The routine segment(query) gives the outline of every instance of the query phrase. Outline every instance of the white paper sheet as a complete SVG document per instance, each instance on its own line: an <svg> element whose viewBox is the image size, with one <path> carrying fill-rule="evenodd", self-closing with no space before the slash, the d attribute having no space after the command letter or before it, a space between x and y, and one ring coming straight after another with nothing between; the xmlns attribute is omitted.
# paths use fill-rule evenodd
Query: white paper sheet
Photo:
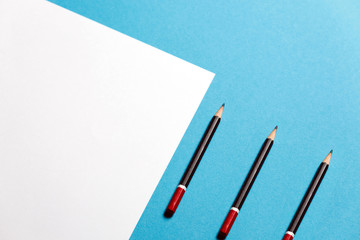
<svg viewBox="0 0 360 240"><path fill-rule="evenodd" d="M55 5L45 1L15 1L0 2L0 199L0 240L33 240L128 239L194 114L212 79L214 74Z"/></svg>

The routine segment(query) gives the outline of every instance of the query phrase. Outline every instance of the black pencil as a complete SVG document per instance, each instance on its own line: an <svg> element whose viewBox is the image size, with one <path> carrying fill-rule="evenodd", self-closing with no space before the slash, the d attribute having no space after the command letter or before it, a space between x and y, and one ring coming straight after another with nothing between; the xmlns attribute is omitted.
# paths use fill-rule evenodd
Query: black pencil
<svg viewBox="0 0 360 240"><path fill-rule="evenodd" d="M316 173L301 202L283 238L283 240L292 240L307 210L311 203L311 202L317 191L317 190L321 183L329 166L330 161L331 157L333 151L331 150L330 152L323 161L318 168Z"/></svg>
<svg viewBox="0 0 360 240"><path fill-rule="evenodd" d="M274 130L270 134L263 144L249 172L235 200L217 236L218 239L225 239L229 232L248 194L262 166L273 144L277 129L277 125Z"/></svg>
<svg viewBox="0 0 360 240"><path fill-rule="evenodd" d="M210 142L220 122L224 107L225 103L220 108L215 114L209 124L195 152L187 168L168 205L164 215L167 217L171 217L173 215L177 208L197 168Z"/></svg>

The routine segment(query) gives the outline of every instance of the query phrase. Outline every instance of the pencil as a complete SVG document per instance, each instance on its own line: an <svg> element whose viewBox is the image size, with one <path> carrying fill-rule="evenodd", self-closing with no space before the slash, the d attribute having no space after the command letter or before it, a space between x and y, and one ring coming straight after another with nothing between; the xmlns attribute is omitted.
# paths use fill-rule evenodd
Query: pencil
<svg viewBox="0 0 360 240"><path fill-rule="evenodd" d="M264 142L250 170L236 198L218 234L217 239L225 239L229 232L249 192L263 164L267 156L270 151L273 144L277 129L277 125Z"/></svg>
<svg viewBox="0 0 360 240"><path fill-rule="evenodd" d="M321 183L329 166L330 161L333 150L330 151L330 152L323 161L318 168L316 173L301 202L283 238L283 240L292 240L307 210L310 205L312 200L315 195L317 190Z"/></svg>
<svg viewBox="0 0 360 240"><path fill-rule="evenodd" d="M164 215L169 218L174 214L188 186L202 158L216 130L220 122L225 104L223 104L220 108L215 114L209 124L190 162L187 168L168 205Z"/></svg>

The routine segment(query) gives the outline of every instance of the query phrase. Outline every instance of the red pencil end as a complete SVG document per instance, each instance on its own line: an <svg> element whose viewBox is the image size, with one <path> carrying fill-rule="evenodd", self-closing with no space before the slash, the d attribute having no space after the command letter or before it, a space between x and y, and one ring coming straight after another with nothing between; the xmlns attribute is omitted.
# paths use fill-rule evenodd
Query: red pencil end
<svg viewBox="0 0 360 240"><path fill-rule="evenodd" d="M220 240L224 240L226 237L228 235L220 231L217 236L217 239Z"/></svg>
<svg viewBox="0 0 360 240"><path fill-rule="evenodd" d="M236 217L237 217L238 213L239 210L235 208L231 208L231 209L228 214L218 234L217 238L220 239L225 239L228 234L229 233L232 226L235 221Z"/></svg>
<svg viewBox="0 0 360 240"><path fill-rule="evenodd" d="M294 234L290 233L287 232L284 236L282 240L292 240L294 236Z"/></svg>
<svg viewBox="0 0 360 240"><path fill-rule="evenodd" d="M171 218L173 216L174 212L168 209L167 208L164 214L165 217L167 218Z"/></svg>
<svg viewBox="0 0 360 240"><path fill-rule="evenodd" d="M164 214L164 216L168 218L172 217L176 210L185 192L185 190L186 188L182 186L178 186L175 191L170 201Z"/></svg>

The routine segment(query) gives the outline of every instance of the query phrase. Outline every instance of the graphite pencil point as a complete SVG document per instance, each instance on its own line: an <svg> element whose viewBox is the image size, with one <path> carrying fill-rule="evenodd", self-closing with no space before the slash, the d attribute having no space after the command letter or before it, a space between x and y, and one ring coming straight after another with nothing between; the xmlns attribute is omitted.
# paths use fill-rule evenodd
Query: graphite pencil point
<svg viewBox="0 0 360 240"><path fill-rule="evenodd" d="M220 118L221 118L223 111L224 107L224 103L216 113L215 116L219 117Z"/></svg>
<svg viewBox="0 0 360 240"><path fill-rule="evenodd" d="M276 126L273 131L272 131L268 137L268 139L274 140L276 134L277 128L277 126Z"/></svg>
<svg viewBox="0 0 360 240"><path fill-rule="evenodd" d="M333 151L331 150L328 155L327 155L323 161L323 163L325 163L329 165L331 157Z"/></svg>

